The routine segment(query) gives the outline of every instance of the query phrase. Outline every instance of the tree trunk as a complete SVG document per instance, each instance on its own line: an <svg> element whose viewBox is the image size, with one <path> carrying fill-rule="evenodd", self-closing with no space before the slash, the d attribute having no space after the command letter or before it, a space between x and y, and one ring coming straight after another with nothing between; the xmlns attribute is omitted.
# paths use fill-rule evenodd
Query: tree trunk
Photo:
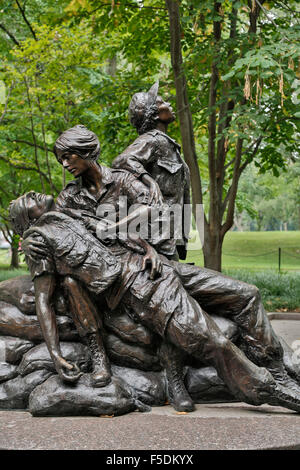
<svg viewBox="0 0 300 470"><path fill-rule="evenodd" d="M221 272L222 268L222 251L223 239L220 234L220 230L210 231L209 235L205 233L205 243L203 244L203 248L204 264L206 268Z"/></svg>
<svg viewBox="0 0 300 470"><path fill-rule="evenodd" d="M193 207L194 216L196 217L196 204L202 204L202 191L200 174L195 147L195 143L191 111L187 91L187 86L186 79L183 67L183 62L181 46L181 30L180 21L179 2L176 0L165 0L166 5L169 13L169 19L171 42L170 46L172 67L174 75L176 92L177 112L179 120L182 144L184 157L190 171ZM197 227L200 236L200 231L201 227Z"/></svg>
<svg viewBox="0 0 300 470"><path fill-rule="evenodd" d="M243 137L237 139L235 156L233 160L234 168L230 187L224 199L223 198L226 167L227 142L223 132L231 126L231 113L235 105L234 100L230 97L233 85L229 81L222 85L219 78L219 65L222 52L220 48L220 42L222 38L222 23L224 23L224 15L220 0L214 2L215 21L213 21L214 55L211 66L211 73L209 97L208 143L209 178L209 192L210 202L208 218L204 217L204 229L205 237L203 249L205 267L221 272L221 263L222 246L225 235L234 223L234 211L239 179L249 162L248 159L242 164ZM200 175L195 148L195 142L192 121L192 116L188 98L186 77L184 72L181 43L181 33L179 0L165 0L169 15L171 51L171 60L175 81L177 106L184 157L190 169L194 215L197 204L202 204L202 191ZM260 8L253 0L248 0L249 6L249 34L255 36ZM237 28L237 10L233 4L230 31L231 40L236 36ZM257 151L262 139L258 138L253 153L253 157ZM231 51L227 57L230 64L234 62L234 56ZM246 102L244 97L242 103Z"/></svg>
<svg viewBox="0 0 300 470"><path fill-rule="evenodd" d="M113 57L108 59L107 70L107 74L108 74L114 77L116 76L117 68L117 56L115 56Z"/></svg>
<svg viewBox="0 0 300 470"><path fill-rule="evenodd" d="M19 261L18 246L17 246L13 243L12 242L11 249L11 259L10 268L14 269L18 269L19 267Z"/></svg>

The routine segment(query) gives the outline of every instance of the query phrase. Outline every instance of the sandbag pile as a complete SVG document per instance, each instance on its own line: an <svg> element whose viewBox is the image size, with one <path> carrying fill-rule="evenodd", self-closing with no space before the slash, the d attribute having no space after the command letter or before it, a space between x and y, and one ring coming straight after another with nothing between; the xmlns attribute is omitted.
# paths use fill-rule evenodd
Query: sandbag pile
<svg viewBox="0 0 300 470"><path fill-rule="evenodd" d="M62 354L65 359L76 363L84 374L75 385L63 383L56 372L43 337L35 311L34 286L29 276L21 276L0 283L0 409L27 409L35 416L120 415L134 410L147 411L149 406L161 406L169 400L165 372L162 368L159 356L160 340L141 324L137 324L130 316L130 312L122 310L113 313L105 312L102 317L105 328L103 334L107 351L112 367L112 381L108 386L101 388L93 388L90 383L91 359L89 349L82 342L78 335L62 293L58 292L54 303L57 319ZM186 384L195 402L221 401L233 399L213 368L197 367L185 366ZM237 329L233 323L224 318L214 318L225 335L231 338L236 335Z"/></svg>

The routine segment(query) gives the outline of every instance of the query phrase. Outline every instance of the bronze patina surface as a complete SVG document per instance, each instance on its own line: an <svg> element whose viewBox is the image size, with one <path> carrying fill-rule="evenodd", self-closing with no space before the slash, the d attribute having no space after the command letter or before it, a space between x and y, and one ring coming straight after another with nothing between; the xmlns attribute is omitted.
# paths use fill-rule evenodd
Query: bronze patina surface
<svg viewBox="0 0 300 470"><path fill-rule="evenodd" d="M57 159L75 178L59 195L55 204L52 197L31 191L10 204L11 223L23 239L22 245L31 275L0 283L0 350L1 354L0 379L0 407L5 408L28 408L34 416L121 414L137 409L141 411L170 402L177 411L194 411L194 402L239 400L257 406L266 403L300 412L300 367L291 360L292 351L274 332L263 307L258 289L254 286L232 279L217 272L177 261L185 258L188 234L184 228L191 212L185 209L189 202L189 171L181 157L179 145L167 135L167 127L175 118L171 106L158 95L158 83L147 92L134 95L130 105L131 121L141 135L114 161L112 169L99 164L100 145L97 136L81 124L67 130L57 139L54 149ZM179 204L184 221L181 236L174 237L174 219L170 218L170 231L167 239L161 231L147 238L123 228L138 220L148 221L158 208L159 217L165 217L167 208ZM124 197L129 208L134 205L135 209L122 217ZM107 218L105 212L108 204L115 218Z"/></svg>

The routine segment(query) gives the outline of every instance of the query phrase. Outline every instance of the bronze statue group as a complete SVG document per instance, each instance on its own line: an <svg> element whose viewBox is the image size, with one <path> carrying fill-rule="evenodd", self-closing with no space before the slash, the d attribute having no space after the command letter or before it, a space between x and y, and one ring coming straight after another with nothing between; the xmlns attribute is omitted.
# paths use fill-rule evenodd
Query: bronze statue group
<svg viewBox="0 0 300 470"><path fill-rule="evenodd" d="M75 177L62 191L55 202L52 197L30 191L10 204L11 221L16 232L23 237L22 245L35 288L36 310L45 341L57 372L63 381L76 383L82 374L77 364L67 361L62 354L52 299L57 286L63 286L78 333L90 349L93 365L91 379L94 387L106 387L111 381L111 371L103 340L103 312L109 310L111 315L118 311L130 317L131 321L142 325L154 333L160 343L160 359L166 371L170 401L176 410L190 412L194 410L194 404L186 389L183 379L183 358L188 355L213 366L236 399L254 405L268 404L282 406L300 412L300 368L285 355L280 341L274 332L263 307L258 289L254 286L232 279L217 272L179 261L185 259L188 239L184 232L180 238L171 233L168 238L146 239L120 229L141 217L148 217L154 209L180 205L183 210L190 207L190 181L188 168L180 154L180 146L167 135L167 127L175 118L172 107L158 95L158 83L147 92L134 94L129 107L130 120L140 135L125 151L114 160L111 169L99 164L100 146L97 136L84 126L78 125L62 133L55 143L54 150L57 161ZM237 325L240 336L238 344L234 344L221 332L211 314L229 318ZM108 205L114 208L117 218L109 224L99 216ZM125 197L129 205L136 208L124 219L120 218L120 200Z"/></svg>

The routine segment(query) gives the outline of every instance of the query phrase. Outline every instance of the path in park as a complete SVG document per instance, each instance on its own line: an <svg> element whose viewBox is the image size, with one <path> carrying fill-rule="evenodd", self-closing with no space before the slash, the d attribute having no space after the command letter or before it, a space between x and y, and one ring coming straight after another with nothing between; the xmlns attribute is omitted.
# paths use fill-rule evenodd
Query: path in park
<svg viewBox="0 0 300 470"><path fill-rule="evenodd" d="M197 405L197 411L186 415L178 414L169 406L153 408L151 413L140 413L136 412L123 416L112 418L83 417L51 418L33 418L28 412L8 411L0 411L0 449L15 449L96 450L186 450L273 449L300 449L300 415L283 408L265 405L256 407L241 403L225 403L223 404ZM273 328L290 344L300 339L300 320L272 320Z"/></svg>

